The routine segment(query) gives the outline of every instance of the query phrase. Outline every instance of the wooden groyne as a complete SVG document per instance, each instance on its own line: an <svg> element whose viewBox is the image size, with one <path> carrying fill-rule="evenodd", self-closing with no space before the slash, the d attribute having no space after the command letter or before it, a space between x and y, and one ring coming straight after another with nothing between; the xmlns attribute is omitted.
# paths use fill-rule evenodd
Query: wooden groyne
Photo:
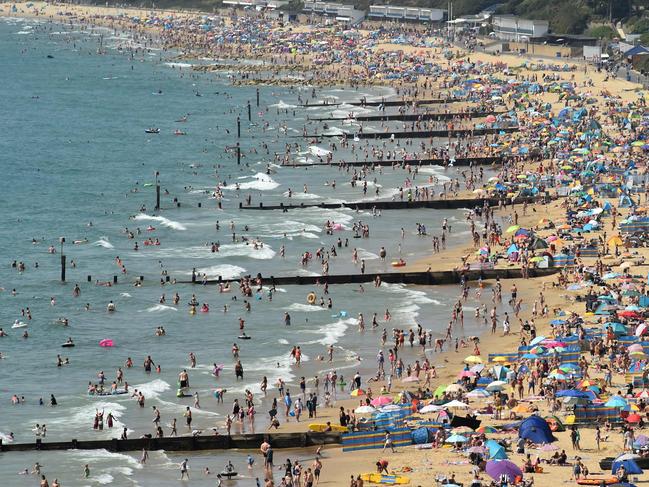
<svg viewBox="0 0 649 487"><path fill-rule="evenodd" d="M343 133L296 135L291 137L311 138L334 137L343 137L341 136L354 137L360 139L386 139L393 138L397 139L412 138L456 138L460 137L462 138L504 133L504 134L518 132L520 127L515 126L514 127L457 129L450 130L446 129L442 130L425 130L376 132L350 133Z"/></svg>
<svg viewBox="0 0 649 487"><path fill-rule="evenodd" d="M379 121L405 121L434 120L439 121L453 119L457 117L467 118L482 118L491 115L500 115L506 112L482 111L471 111L467 112L445 112L430 113L426 112L409 114L394 114L372 115L356 115L349 117L332 117L308 118L308 120L315 121L338 121L351 120L372 122Z"/></svg>
<svg viewBox="0 0 649 487"><path fill-rule="evenodd" d="M119 439L97 440L44 441L40 438L31 443L3 443L0 439L0 452L69 450L73 449L88 450L105 449L112 452L138 451L142 450L189 451L239 449L257 449L266 440L274 449L295 448L341 443L341 434L336 432L320 433L310 431L301 433L263 433L238 435L184 436L178 437Z"/></svg>
<svg viewBox="0 0 649 487"><path fill-rule="evenodd" d="M388 107L395 107L415 104L415 106L437 104L443 104L470 101L463 98L434 98L432 99L406 100L392 100L370 101L346 102L342 103L336 102L330 103L302 104L297 106L302 108L325 107L336 107L344 104L354 106L362 107L364 106L377 107L382 105Z"/></svg>
<svg viewBox="0 0 649 487"><path fill-rule="evenodd" d="M406 165L415 166L441 166L445 167L452 166L464 166L495 165L501 165L506 158L503 156L492 156L490 157L480 157L458 158L452 160L448 158L435 158L413 159L406 160L390 159L362 161L341 161L328 163L326 162L302 163L297 163L283 164L282 167L289 167L302 168L312 166L328 166L337 167L341 166L362 167L366 166L369 167L389 167L396 166L405 167Z"/></svg>
<svg viewBox="0 0 649 487"><path fill-rule="evenodd" d="M265 205L262 201L256 206L249 206L239 203L239 209L244 210L280 210L284 212L291 210L310 208L318 208L333 209L348 208L356 210L397 210L423 208L436 209L456 209L481 207L485 205L494 206L498 205L500 200L496 198L478 199L441 199L429 200L397 201L366 201L334 203L301 203L296 205L280 203L277 205Z"/></svg>
<svg viewBox="0 0 649 487"><path fill-rule="evenodd" d="M444 285L472 281L494 279L510 279L523 277L520 268L509 268L505 269L493 269L469 270L398 272L305 276L276 276L263 277L260 273L255 276L247 276L261 280L262 284L269 286L293 285L354 284L373 282L378 278L383 282L388 283L418 285ZM531 277L539 277L551 275L556 273L561 269L552 267L544 269L529 269L527 274ZM241 278L231 279L223 279L219 278L205 281L206 285L212 285L231 282L232 283L238 282ZM178 281L183 284L193 283L202 284L199 276L193 271L191 281Z"/></svg>

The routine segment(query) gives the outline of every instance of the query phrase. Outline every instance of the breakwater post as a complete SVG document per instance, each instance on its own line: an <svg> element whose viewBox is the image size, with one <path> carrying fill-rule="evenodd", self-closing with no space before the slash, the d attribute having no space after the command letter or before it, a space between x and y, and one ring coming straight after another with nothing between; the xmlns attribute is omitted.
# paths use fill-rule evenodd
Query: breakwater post
<svg viewBox="0 0 649 487"><path fill-rule="evenodd" d="M256 90L256 106L259 107L260 105L260 91L258 87Z"/></svg>
<svg viewBox="0 0 649 487"><path fill-rule="evenodd" d="M66 278L66 257L63 250L64 250L65 237L60 237L61 253L60 251L61 267L61 282L65 282Z"/></svg>
<svg viewBox="0 0 649 487"><path fill-rule="evenodd" d="M251 121L251 104L249 100L248 100L247 104L247 108L248 118L249 124Z"/></svg>
<svg viewBox="0 0 649 487"><path fill-rule="evenodd" d="M241 134L241 124L240 117L237 117L237 138L240 138Z"/></svg>
<svg viewBox="0 0 649 487"><path fill-rule="evenodd" d="M155 171L154 177L155 176L156 197L155 211L159 211L160 209L160 192L159 175L159 171Z"/></svg>

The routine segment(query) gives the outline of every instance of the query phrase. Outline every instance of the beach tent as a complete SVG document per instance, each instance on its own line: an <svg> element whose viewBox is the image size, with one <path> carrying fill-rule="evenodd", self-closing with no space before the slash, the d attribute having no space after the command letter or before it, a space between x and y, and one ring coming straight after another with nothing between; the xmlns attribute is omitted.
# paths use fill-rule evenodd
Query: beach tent
<svg viewBox="0 0 649 487"><path fill-rule="evenodd" d="M546 420L538 416L531 416L522 422L519 431L519 437L529 440L536 444L550 443L556 440Z"/></svg>
<svg viewBox="0 0 649 487"><path fill-rule="evenodd" d="M627 474L642 474L643 470L637 464L634 459L629 458L620 460L616 459L612 464L612 474L615 475L618 469L623 466Z"/></svg>
<svg viewBox="0 0 649 487"><path fill-rule="evenodd" d="M422 444L431 443L435 436L436 430L431 428L424 427L420 427L412 431L412 440L413 444Z"/></svg>

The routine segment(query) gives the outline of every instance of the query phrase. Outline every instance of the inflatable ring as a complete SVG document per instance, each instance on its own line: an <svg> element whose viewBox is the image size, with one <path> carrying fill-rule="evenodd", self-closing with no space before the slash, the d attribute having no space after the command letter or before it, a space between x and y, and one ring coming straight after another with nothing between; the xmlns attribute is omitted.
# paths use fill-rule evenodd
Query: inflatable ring
<svg viewBox="0 0 649 487"><path fill-rule="evenodd" d="M315 293L312 292L307 295L307 303L313 305L316 301L317 297Z"/></svg>

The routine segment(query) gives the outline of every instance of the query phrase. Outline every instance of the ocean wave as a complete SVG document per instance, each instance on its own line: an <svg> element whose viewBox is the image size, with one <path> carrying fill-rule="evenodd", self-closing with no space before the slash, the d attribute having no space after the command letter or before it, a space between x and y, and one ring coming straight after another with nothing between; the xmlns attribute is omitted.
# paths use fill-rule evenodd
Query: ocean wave
<svg viewBox="0 0 649 487"><path fill-rule="evenodd" d="M108 241L107 237L102 237L91 245L96 246L100 246L104 248L111 249L115 247Z"/></svg>
<svg viewBox="0 0 649 487"><path fill-rule="evenodd" d="M266 191L275 189L281 185L278 183L269 176L263 173L257 173L253 176L247 176L243 178L252 178L255 180L244 182L238 183L240 189L244 190L248 189L253 190ZM223 189L230 190L235 190L236 188L235 184L230 184L230 185L223 187Z"/></svg>
<svg viewBox="0 0 649 487"><path fill-rule="evenodd" d="M317 157L325 157L332 152L328 150L317 146L311 146L308 148L308 152L312 155L313 155Z"/></svg>
<svg viewBox="0 0 649 487"><path fill-rule="evenodd" d="M145 311L148 312L158 312L173 311L177 311L179 310L175 307L169 306L161 304L157 304L146 309Z"/></svg>
<svg viewBox="0 0 649 487"><path fill-rule="evenodd" d="M166 62L163 64L169 67L191 68L193 65L189 63L177 62Z"/></svg>
<svg viewBox="0 0 649 487"><path fill-rule="evenodd" d="M181 230L182 231L186 230L186 226L179 222L171 220L161 216L154 216L143 213L137 214L133 219L137 221L157 221L163 226L177 230Z"/></svg>
<svg viewBox="0 0 649 487"><path fill-rule="evenodd" d="M281 100L278 103L269 105L269 107L283 109L288 109L297 108L297 105L288 104Z"/></svg>
<svg viewBox="0 0 649 487"><path fill-rule="evenodd" d="M221 264L197 269L197 274L201 275L206 274L208 278L218 278L219 276L223 279L232 279L240 277L246 270L245 268L234 265L226 264Z"/></svg>
<svg viewBox="0 0 649 487"><path fill-rule="evenodd" d="M316 305L312 305L300 303L294 303L284 309L288 311L301 312L312 312L323 311L327 309Z"/></svg>

